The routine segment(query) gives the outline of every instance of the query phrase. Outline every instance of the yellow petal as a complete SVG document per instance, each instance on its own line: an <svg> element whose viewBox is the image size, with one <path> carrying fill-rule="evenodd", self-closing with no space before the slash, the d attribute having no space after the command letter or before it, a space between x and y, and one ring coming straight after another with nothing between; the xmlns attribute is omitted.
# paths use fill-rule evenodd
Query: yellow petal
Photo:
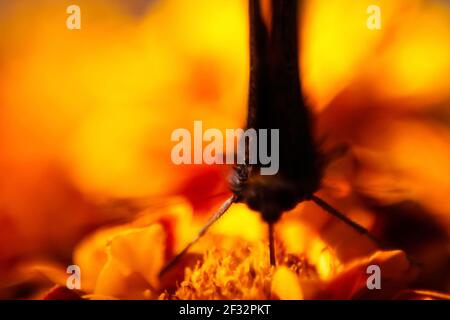
<svg viewBox="0 0 450 320"><path fill-rule="evenodd" d="M294 272L283 266L277 269L273 277L272 284L272 291L273 295L277 296L282 300L303 300L304 298L303 292L301 287L297 276Z"/></svg>
<svg viewBox="0 0 450 320"><path fill-rule="evenodd" d="M165 234L161 225L153 225L147 228L131 229L123 232L119 234L112 239L107 251L108 258L106 263L99 275L95 292L95 294L118 297L139 298L145 298L150 296L147 291L155 291L159 285L158 280L158 272L162 267L164 262Z"/></svg>
<svg viewBox="0 0 450 320"><path fill-rule="evenodd" d="M107 261L107 256L106 249L108 244L116 234L125 230L125 226L121 226L119 227L107 228L99 230L83 240L76 248L73 255L74 263L80 267L82 273L81 282L81 286L85 292L91 292L94 290L98 276Z"/></svg>

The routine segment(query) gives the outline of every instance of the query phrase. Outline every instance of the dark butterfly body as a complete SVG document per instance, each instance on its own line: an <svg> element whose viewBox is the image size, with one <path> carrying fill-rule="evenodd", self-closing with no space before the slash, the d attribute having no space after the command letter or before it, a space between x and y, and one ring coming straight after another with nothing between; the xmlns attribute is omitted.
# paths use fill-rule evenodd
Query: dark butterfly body
<svg viewBox="0 0 450 320"><path fill-rule="evenodd" d="M313 139L311 117L303 99L300 82L298 58L298 2L294 0L272 0L272 30L264 23L259 0L250 0L250 35L251 69L247 127L254 129L279 129L279 172L274 175L261 175L259 165L252 165L246 168L236 167L231 182L231 188L239 201L246 203L249 207L261 213L264 220L269 223L277 222L283 212L291 209L300 202L309 198L319 187L321 178L322 162Z"/></svg>
<svg viewBox="0 0 450 320"><path fill-rule="evenodd" d="M319 189L325 162L314 141L313 135L312 118L304 100L302 93L299 74L298 21L299 2L295 0L271 0L271 31L264 21L260 0L249 0L250 38L250 78L247 127L251 129L279 129L279 171L274 175L261 175L261 164L249 164L248 161L235 167L232 173L230 187L233 194L209 220L192 241L163 268L161 275L171 268L206 232L228 209L234 203L241 202L246 204L252 209L261 213L263 220L269 224L270 263L275 266L274 230L273 226L285 211L292 209L300 202L310 200L360 233L368 237L380 246L383 246L368 230L356 223L314 194Z"/></svg>

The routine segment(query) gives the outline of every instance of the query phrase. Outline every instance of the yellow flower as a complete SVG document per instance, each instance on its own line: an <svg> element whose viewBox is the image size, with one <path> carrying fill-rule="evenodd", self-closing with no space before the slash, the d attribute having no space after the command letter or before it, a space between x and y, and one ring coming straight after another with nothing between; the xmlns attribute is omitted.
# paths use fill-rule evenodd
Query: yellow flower
<svg viewBox="0 0 450 320"><path fill-rule="evenodd" d="M82 290L86 293L88 298L98 298L103 299L107 297L125 299L147 299L156 298L160 291L160 282L158 276L159 271L167 260L167 255L171 254L180 247L183 232L190 230L186 222L190 220L192 208L178 199L174 199L172 205L164 209L164 216L158 210L140 215L133 222L118 226L101 229L85 239L76 247L74 254L74 263L80 266L82 274L81 281Z"/></svg>

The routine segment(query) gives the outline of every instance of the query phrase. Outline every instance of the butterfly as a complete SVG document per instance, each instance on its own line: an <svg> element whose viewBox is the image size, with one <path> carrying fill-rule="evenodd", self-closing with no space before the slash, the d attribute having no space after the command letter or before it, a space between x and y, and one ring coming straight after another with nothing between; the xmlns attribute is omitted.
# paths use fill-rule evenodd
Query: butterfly
<svg viewBox="0 0 450 320"><path fill-rule="evenodd" d="M249 0L250 48L250 80L248 102L247 129L278 129L280 137L278 149L279 153L279 171L273 175L261 175L262 163L250 164L248 160L243 164L235 165L231 174L230 187L232 194L209 220L194 239L161 270L160 277L178 262L184 255L234 203L244 203L250 208L260 213L262 218L268 225L270 260L271 265L275 265L274 224L279 220L283 213L290 210L303 201L312 201L327 212L339 219L361 234L369 238L380 247L386 246L365 228L352 220L315 194L320 188L324 169L327 163L327 158L321 151L313 136L313 119L303 96L299 73L298 25L299 21L299 2L290 0L271 0L271 24L265 22L260 0Z"/></svg>

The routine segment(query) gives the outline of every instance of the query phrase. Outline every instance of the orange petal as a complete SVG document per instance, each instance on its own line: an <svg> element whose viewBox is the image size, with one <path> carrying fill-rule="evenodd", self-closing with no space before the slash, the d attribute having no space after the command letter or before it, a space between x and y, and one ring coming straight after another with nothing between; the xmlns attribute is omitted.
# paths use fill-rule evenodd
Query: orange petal
<svg viewBox="0 0 450 320"><path fill-rule="evenodd" d="M320 298L331 299L344 299L359 298L363 299L380 298L384 299L391 298L402 289L406 288L407 284L414 279L417 270L412 266L405 253L399 250L393 251L381 251L377 252L368 258L358 259L344 268L345 269L329 282L326 288L319 296ZM371 274L366 271L369 265L376 265L380 267L381 275L381 289L368 290L367 281Z"/></svg>

